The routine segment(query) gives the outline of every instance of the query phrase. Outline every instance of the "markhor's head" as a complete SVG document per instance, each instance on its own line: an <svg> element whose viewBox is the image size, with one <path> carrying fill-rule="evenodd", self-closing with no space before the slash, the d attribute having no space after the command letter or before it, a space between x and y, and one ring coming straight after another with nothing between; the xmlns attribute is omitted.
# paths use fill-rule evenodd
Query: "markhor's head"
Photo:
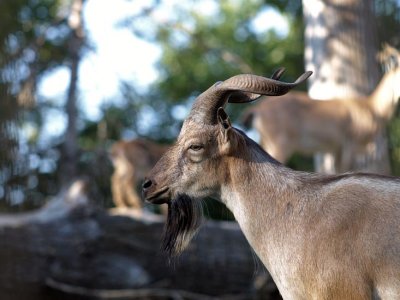
<svg viewBox="0 0 400 300"><path fill-rule="evenodd" d="M197 98L188 116L183 125L176 143L163 156L148 175L143 184L143 195L146 201L157 204L167 203L169 207L166 227L164 237L163 248L171 255L179 254L186 247L200 225L202 216L201 199L210 196L215 198L220 195L220 188L230 180L230 157L243 157L247 153L246 148L249 144L249 139L242 133L232 127L228 116L223 108L227 102L234 103L245 103L253 101L262 95L277 96L283 95L291 89L304 81L310 76L312 72L307 72L302 75L293 83L286 83L279 80L283 72L282 67L269 78L247 74L238 75L221 82L215 84Z"/></svg>

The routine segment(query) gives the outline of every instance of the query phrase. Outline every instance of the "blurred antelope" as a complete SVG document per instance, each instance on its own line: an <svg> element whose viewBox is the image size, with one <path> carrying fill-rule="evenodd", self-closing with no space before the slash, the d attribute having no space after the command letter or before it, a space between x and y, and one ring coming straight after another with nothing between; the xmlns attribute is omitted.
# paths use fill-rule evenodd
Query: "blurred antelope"
<svg viewBox="0 0 400 300"><path fill-rule="evenodd" d="M201 223L201 199L210 196L223 202L233 213L249 243L270 272L284 299L327 299L400 299L400 179L386 176L359 173L338 175L315 174L291 170L278 162L241 131L233 127L223 108L227 102L243 103L253 101L260 95L279 96L311 76L309 71L292 84L253 75L238 75L211 87L197 98L182 128L176 143L158 162L149 174L143 185L143 194L146 200L153 203L167 203L169 208L163 243L164 249L171 255L179 254L187 245Z"/></svg>
<svg viewBox="0 0 400 300"><path fill-rule="evenodd" d="M144 178L146 173L150 171L152 167L167 150L167 146L162 145L143 139L136 139L128 141L120 140L113 144L110 151L110 156L114 169L111 179L111 185L112 189L113 201L116 207L123 208L130 207L140 209L144 205L136 190L138 186Z"/></svg>
<svg viewBox="0 0 400 300"><path fill-rule="evenodd" d="M337 99L322 101L314 101L304 92L291 92L272 101L263 101L248 109L243 116L243 122L246 127L253 126L259 133L261 146L278 161L285 163L296 152L304 154L331 153L335 156L336 172L344 172L352 169L352 163L358 153L367 153L373 145L376 135L385 128L395 111L400 95L400 55L395 48L386 46L379 58L384 61L389 61L391 65L372 94L366 97L350 99ZM283 73L281 69L279 75Z"/></svg>

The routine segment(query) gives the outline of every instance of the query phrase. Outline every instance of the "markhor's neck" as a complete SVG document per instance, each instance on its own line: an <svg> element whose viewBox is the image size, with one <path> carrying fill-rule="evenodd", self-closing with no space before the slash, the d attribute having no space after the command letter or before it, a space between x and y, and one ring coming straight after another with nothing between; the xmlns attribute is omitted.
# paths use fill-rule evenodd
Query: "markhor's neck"
<svg viewBox="0 0 400 300"><path fill-rule="evenodd" d="M246 150L239 152L244 154L240 156L229 157L227 165L229 181L225 185L221 187L221 200L232 212L245 233L249 233L261 227L265 230L273 227L274 223L281 222L283 217L287 212L287 205L293 208L302 205L298 203L300 198L296 196L304 183L303 179L311 174L292 170L284 166L278 162L267 153L255 142L240 131L236 131L243 136L242 145L239 146Z"/></svg>
<svg viewBox="0 0 400 300"><path fill-rule="evenodd" d="M302 202L305 198L300 196L301 192L301 181L297 178L300 174L281 165L277 165L270 163L252 163L248 164L239 165L236 174L231 174L231 184L223 187L221 191L221 199L232 212L247 240L256 253L270 271L271 263L276 257L275 249L282 249L285 244L295 240L297 235L296 228L304 228L301 224L301 212L304 206Z"/></svg>
<svg viewBox="0 0 400 300"><path fill-rule="evenodd" d="M294 197L302 183L300 178L304 173L291 170L280 164L275 161L270 161L267 156L264 161L260 156L257 160L252 161L248 161L238 158L232 159L229 169L230 182L221 189L221 199L232 212L241 226L246 226L250 219L256 224L266 226L271 223L281 219L281 215L284 215L287 203Z"/></svg>

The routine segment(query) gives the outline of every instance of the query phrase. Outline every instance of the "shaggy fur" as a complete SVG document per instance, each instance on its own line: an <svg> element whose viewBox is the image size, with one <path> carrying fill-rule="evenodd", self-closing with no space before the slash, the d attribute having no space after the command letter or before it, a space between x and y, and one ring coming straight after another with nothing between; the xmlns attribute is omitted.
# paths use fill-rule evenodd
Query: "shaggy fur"
<svg viewBox="0 0 400 300"><path fill-rule="evenodd" d="M203 216L203 212L201 202L200 200L194 200L187 195L181 194L175 199L174 199L168 203L168 214L162 241L162 250L165 251L170 258L179 255L187 246L196 233L202 222Z"/></svg>

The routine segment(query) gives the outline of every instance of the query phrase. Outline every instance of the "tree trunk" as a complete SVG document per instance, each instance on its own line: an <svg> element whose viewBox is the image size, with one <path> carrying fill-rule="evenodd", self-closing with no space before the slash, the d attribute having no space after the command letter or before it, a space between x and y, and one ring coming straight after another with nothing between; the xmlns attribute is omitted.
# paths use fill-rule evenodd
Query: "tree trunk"
<svg viewBox="0 0 400 300"><path fill-rule="evenodd" d="M160 237L164 226L162 217L155 215L129 215L113 214L90 205L82 192L86 186L81 182L76 182L64 197L53 201L40 210L32 213L0 215L0 238L2 242L0 249L0 281L1 299L28 299L33 300L62 299L213 299L218 296L228 299L280 299L277 290L268 274L255 257L237 224L233 222L206 222L190 245L187 251L172 264L160 252Z"/></svg>
<svg viewBox="0 0 400 300"><path fill-rule="evenodd" d="M68 185L77 175L78 147L78 134L77 129L78 109L77 111L78 77L79 65L81 58L81 52L84 41L83 18L82 19L83 0L72 0L71 10L68 21L69 26L71 29L71 36L69 40L70 72L70 81L67 93L67 99L66 103L67 125L63 150L63 159L61 163L61 181L64 186Z"/></svg>
<svg viewBox="0 0 400 300"><path fill-rule="evenodd" d="M364 96L370 94L376 86L380 78L379 68L376 59L377 48L376 41L376 27L372 6L372 0L303 0L303 10L306 27L305 34L305 53L306 69L314 71L314 75L309 80L309 93L312 98L324 100L335 98L340 98ZM353 159L353 169L371 171L382 173L389 173L389 164L386 134L383 130L376 137L374 144L367 154ZM334 164L330 158L322 154L317 156L316 163L316 170L330 173L334 173Z"/></svg>

